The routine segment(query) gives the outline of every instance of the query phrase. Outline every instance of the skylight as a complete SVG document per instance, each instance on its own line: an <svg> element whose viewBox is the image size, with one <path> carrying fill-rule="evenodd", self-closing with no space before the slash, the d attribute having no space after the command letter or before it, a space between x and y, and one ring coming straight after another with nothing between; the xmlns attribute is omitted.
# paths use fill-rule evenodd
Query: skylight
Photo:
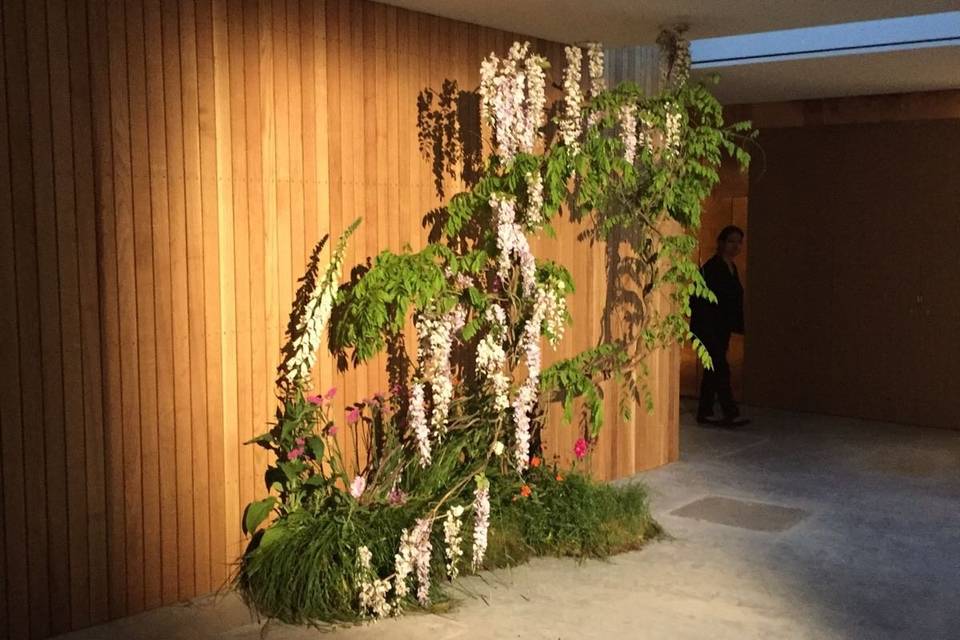
<svg viewBox="0 0 960 640"><path fill-rule="evenodd" d="M693 68L703 68L783 60L932 47L960 45L960 11L867 21L694 40L690 43Z"/></svg>

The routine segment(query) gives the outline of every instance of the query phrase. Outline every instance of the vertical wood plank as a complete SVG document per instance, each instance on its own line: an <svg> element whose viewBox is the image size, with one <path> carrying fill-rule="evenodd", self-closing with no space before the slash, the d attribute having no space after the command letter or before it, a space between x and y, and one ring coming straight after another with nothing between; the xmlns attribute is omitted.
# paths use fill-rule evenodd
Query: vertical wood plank
<svg viewBox="0 0 960 640"><path fill-rule="evenodd" d="M223 438L225 414L229 405L222 397L224 388L223 377L232 373L225 366L222 351L222 328L230 326L222 322L220 233L229 234L231 230L220 228L229 218L225 210L230 204L229 199L221 198L217 175L231 169L218 142L218 128L224 125L217 120L224 115L216 110L215 85L218 81L214 57L214 41L213 8L209 0L196 0L196 36L199 109L202 216L203 222L203 256L207 366L207 444L208 460L210 548L210 586L216 588L223 584L227 575L227 564L235 559L227 553L227 527L236 527L236 522L226 523L224 488L226 484L224 473L225 456ZM230 144L228 140L220 140L221 144ZM222 95L222 76L219 80Z"/></svg>
<svg viewBox="0 0 960 640"><path fill-rule="evenodd" d="M28 561L29 550L26 499L26 471L24 463L24 413L22 403L20 346L23 338L19 324L20 315L18 290L23 276L17 272L25 266L16 262L24 253L19 247L15 214L13 176L11 172L12 144L17 135L8 126L15 124L16 107L8 102L6 86L17 74L7 72L7 48L13 48L7 34L15 18L7 3L0 5L0 32L4 37L0 52L0 179L0 294L7 303L0 308L0 359L7 368L7 380L0 388L0 478L2 484L3 527L2 564L3 596L0 603L6 614L3 627L11 638L29 637L30 619Z"/></svg>
<svg viewBox="0 0 960 640"><path fill-rule="evenodd" d="M204 252L206 237L203 200L203 178L200 140L198 54L196 12L193 0L182 0L179 4L179 33L182 82L183 151L186 228L187 282L191 379L191 466L193 473L194 571L195 593L205 593L211 589L211 552L213 547L211 525L209 433L212 419L216 414L209 409L213 401L207 391L214 388L210 369L218 362L207 350L207 345L214 340L209 336L206 306L206 271Z"/></svg>
<svg viewBox="0 0 960 640"><path fill-rule="evenodd" d="M142 519L142 570L144 587L142 607L131 606L131 610L156 608L161 602L161 587L160 528L159 432L158 423L156 325L152 221L153 217L150 186L149 142L143 5L137 0L128 0L126 10L127 60L132 200L133 272L135 281L134 314L138 345L139 385L140 447L142 494L127 496L128 510L140 510Z"/></svg>
<svg viewBox="0 0 960 640"><path fill-rule="evenodd" d="M50 457L65 465L57 472L65 481L69 568L69 592L70 618L64 622L63 630L83 626L89 623L89 601L86 512L87 506L84 441L80 300L77 245L76 188L74 177L73 136L71 112L70 67L66 6L61 0L47 1L47 28L50 69L50 120L53 146L56 226L56 245L58 261L61 355L61 378L54 384L61 387L65 407L64 420L63 451L57 457L51 449Z"/></svg>
<svg viewBox="0 0 960 640"><path fill-rule="evenodd" d="M170 281L172 296L170 309L172 321L173 412L175 452L176 540L176 587L179 598L187 598L195 594L194 511L192 449L191 369L188 260L184 150L183 103L179 30L179 11L176 3L163 3L161 17L166 147L167 198L170 230Z"/></svg>
<svg viewBox="0 0 960 640"><path fill-rule="evenodd" d="M177 476L173 326L172 310L173 304L170 246L170 215L167 168L167 143L161 6L158 0L144 0L144 34L147 98L147 120L150 200L151 208L155 318L157 422L159 513L157 524L159 531L159 547L152 555L159 555L161 588L160 599L163 604L171 604L177 600L179 588L177 548Z"/></svg>
<svg viewBox="0 0 960 640"><path fill-rule="evenodd" d="M37 297L39 334L41 380L40 395L43 400L43 451L36 451L32 467L43 470L41 501L45 508L42 539L46 543L49 577L47 594L50 608L50 630L55 633L65 631L69 623L69 539L65 480L61 472L65 463L64 408L61 394L63 369L60 317L56 214L48 48L45 4L40 2L28 3L26 7L27 60L33 177L33 210L35 227L37 289L31 294Z"/></svg>

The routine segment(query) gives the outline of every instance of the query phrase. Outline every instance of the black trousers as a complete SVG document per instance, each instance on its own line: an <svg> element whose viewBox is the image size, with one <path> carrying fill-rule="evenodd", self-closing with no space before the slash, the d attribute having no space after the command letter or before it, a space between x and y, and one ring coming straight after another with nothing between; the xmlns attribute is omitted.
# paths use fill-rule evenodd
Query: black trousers
<svg viewBox="0 0 960 640"><path fill-rule="evenodd" d="M730 339L730 332L721 332L706 339L700 338L712 359L713 370L704 369L701 385L697 418L704 418L713 415L715 401L719 399L724 419L734 419L740 416L739 409L733 397L727 353Z"/></svg>

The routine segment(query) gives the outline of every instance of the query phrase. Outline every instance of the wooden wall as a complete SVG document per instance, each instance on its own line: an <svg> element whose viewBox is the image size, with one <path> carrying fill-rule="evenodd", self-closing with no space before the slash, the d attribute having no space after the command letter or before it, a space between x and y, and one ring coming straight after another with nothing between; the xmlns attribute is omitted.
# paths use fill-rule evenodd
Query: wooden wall
<svg viewBox="0 0 960 640"><path fill-rule="evenodd" d="M956 247L960 240L960 181L955 173L960 157L960 91L937 92L733 106L727 110L730 117L751 119L760 129L760 153L755 154L749 183L749 252L750 284L747 290L747 327L744 387L747 401L755 405L959 429L960 401L953 387L960 372L960 279L956 271Z"/></svg>
<svg viewBox="0 0 960 640"><path fill-rule="evenodd" d="M240 443L261 431L274 410L274 370L295 282L315 241L362 215L365 222L349 247L348 264L354 265L383 248L422 247L428 239L421 216L439 203L430 161L421 154L416 129L418 93L455 78L465 90L477 86L479 61L492 50L503 53L516 36L358 0L129 0L3 0L0 97L0 404L3 521L0 531L0 638L44 637L210 592L224 584L243 542L238 523L243 505L263 494L264 455ZM608 398L611 419L591 465L600 477L622 476L677 458L676 351L655 358L657 413L624 423L614 417L615 391ZM564 355L595 343L605 287L601 248L589 250L576 241L576 230L562 223L558 238L539 247L570 266L579 286ZM338 407L387 386L379 366L338 375L327 358L320 363L319 384L339 387ZM554 424L547 436L548 450L568 459L574 430ZM557 71L562 68L562 47L538 41Z"/></svg>

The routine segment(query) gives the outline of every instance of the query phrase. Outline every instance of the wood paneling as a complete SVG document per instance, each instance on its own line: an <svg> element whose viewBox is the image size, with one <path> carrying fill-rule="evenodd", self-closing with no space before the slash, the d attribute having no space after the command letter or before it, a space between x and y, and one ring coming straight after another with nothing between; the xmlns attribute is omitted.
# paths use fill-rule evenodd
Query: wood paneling
<svg viewBox="0 0 960 640"><path fill-rule="evenodd" d="M261 479L267 456L240 443L262 430L274 411L273 379L289 306L309 249L325 232L335 236L358 215L366 220L349 248L348 269L383 248L422 247L428 240L421 216L440 204L429 159L421 156L416 129L418 93L454 78L465 91L477 87L479 62L492 50L502 52L519 36L357 0L86 0L3 0L0 16L0 291L5 302L0 309L0 407L3 515L0 542L0 638L42 637L209 592L224 584L243 543L238 521L243 505L266 492ZM601 478L627 475L677 458L677 350L651 359L657 412L619 419L616 388L607 389L608 424L590 464ZM556 358L596 344L605 288L602 247L588 248L576 240L578 229L562 220L557 238L538 241L540 251L569 265L579 285L571 306L575 322ZM340 374L326 357L318 364L318 383L340 387L336 407L385 387L382 361ZM576 429L556 421L546 433L547 451L569 463ZM645 68L639 59L618 63L610 77L636 77ZM535 40L557 71L564 65L561 45ZM446 197L463 184L447 178ZM468 124L480 131L477 113Z"/></svg>
<svg viewBox="0 0 960 640"><path fill-rule="evenodd" d="M960 342L955 338L960 322L960 281L955 268L955 248L960 239L960 185L953 171L960 159L960 118L762 130L764 160L753 167L750 187L751 285L748 291L746 393L751 403L788 409L957 429L960 402L953 388L960 373Z"/></svg>

